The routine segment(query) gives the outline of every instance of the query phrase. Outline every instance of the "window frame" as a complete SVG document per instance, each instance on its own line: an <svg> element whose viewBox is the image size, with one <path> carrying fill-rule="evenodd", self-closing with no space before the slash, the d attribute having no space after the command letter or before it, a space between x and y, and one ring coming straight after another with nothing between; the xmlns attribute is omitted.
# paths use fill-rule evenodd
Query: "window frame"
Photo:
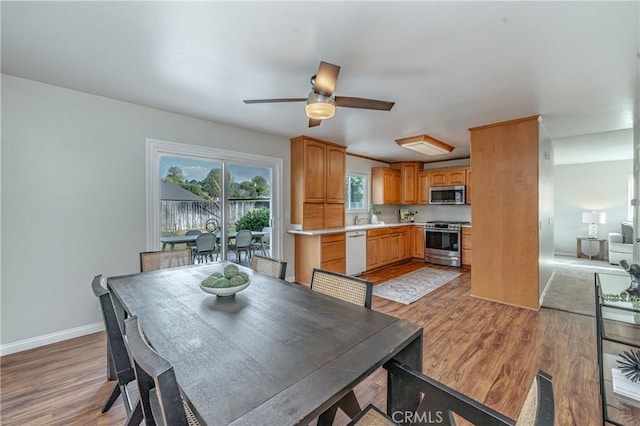
<svg viewBox="0 0 640 426"><path fill-rule="evenodd" d="M347 170L345 178L345 213L368 213L370 206L370 182L371 180L370 173L366 173L361 171ZM350 207L352 202L350 198L351 194L349 184L351 176L359 177L364 179L363 208L361 209L351 209Z"/></svg>
<svg viewBox="0 0 640 426"><path fill-rule="evenodd" d="M211 159L221 160L223 165L223 199L226 199L226 184L225 180L227 163L244 164L251 166L261 165L272 169L271 195L272 199L271 220L272 234L271 238L272 252L275 257L281 256L283 240L282 236L283 224L282 176L283 160L279 158L202 146L198 146L147 138L146 145L146 251L160 250L160 195L159 158L164 156ZM223 217L223 221L227 219Z"/></svg>

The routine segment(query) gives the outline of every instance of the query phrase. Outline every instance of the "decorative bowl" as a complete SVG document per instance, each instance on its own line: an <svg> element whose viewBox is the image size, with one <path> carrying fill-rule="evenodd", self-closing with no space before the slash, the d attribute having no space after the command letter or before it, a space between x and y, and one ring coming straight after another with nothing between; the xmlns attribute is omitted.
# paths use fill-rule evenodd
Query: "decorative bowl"
<svg viewBox="0 0 640 426"><path fill-rule="evenodd" d="M230 287L218 288L210 287L206 287L200 284L200 288L205 292L219 296L231 296L240 291L248 287L251 281L246 283L238 286Z"/></svg>

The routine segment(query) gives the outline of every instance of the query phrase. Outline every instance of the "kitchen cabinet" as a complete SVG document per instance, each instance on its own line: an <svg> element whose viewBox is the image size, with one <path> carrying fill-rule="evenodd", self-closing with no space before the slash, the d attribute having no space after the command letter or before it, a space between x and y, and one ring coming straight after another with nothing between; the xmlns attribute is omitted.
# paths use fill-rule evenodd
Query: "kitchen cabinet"
<svg viewBox="0 0 640 426"><path fill-rule="evenodd" d="M344 274L346 271L346 235L343 231L343 233L316 235L310 236L297 234L295 237L295 278L296 282L310 285L313 269L318 268Z"/></svg>
<svg viewBox="0 0 640 426"><path fill-rule="evenodd" d="M411 205L417 204L418 200L418 176L421 166L421 162L401 162L391 164L391 168L396 169L400 171L400 204Z"/></svg>
<svg viewBox="0 0 640 426"><path fill-rule="evenodd" d="M476 297L535 310L539 309L539 301L551 277L553 261L553 190L553 165L551 144L538 116L534 116L471 129L471 161L473 165L473 207L471 211L473 227L473 261L471 265L471 294ZM517 267L509 260L516 257Z"/></svg>
<svg viewBox="0 0 640 426"><path fill-rule="evenodd" d="M430 170L430 186L443 186L466 185L466 167L462 168L458 168L435 170Z"/></svg>
<svg viewBox="0 0 640 426"><path fill-rule="evenodd" d="M388 237L386 234L382 235L369 231L367 237L367 270L375 269L389 263L389 247L387 243Z"/></svg>
<svg viewBox="0 0 640 426"><path fill-rule="evenodd" d="M427 170L419 170L417 177L417 195L418 197L417 204L429 204L429 199L430 177L430 172Z"/></svg>
<svg viewBox="0 0 640 426"><path fill-rule="evenodd" d="M344 146L339 145L306 136L299 136L291 140L291 223L300 224L303 230L344 227L345 213L344 205L345 199L346 154Z"/></svg>
<svg viewBox="0 0 640 426"><path fill-rule="evenodd" d="M367 231L367 270L371 270L407 259L411 257L410 244L409 227L392 227L390 228L375 229Z"/></svg>
<svg viewBox="0 0 640 426"><path fill-rule="evenodd" d="M371 196L372 204L384 205L385 204L401 204L401 199L400 187L401 181L401 174L400 170L384 167L373 167L371 175Z"/></svg>
<svg viewBox="0 0 640 426"><path fill-rule="evenodd" d="M424 259L425 255L425 241L424 226L413 226L411 230L412 236L411 240L412 246L411 255L415 258Z"/></svg>
<svg viewBox="0 0 640 426"><path fill-rule="evenodd" d="M472 232L470 227L463 227L461 232L462 236L461 235L462 240L461 244L462 250L462 256L461 263L464 265L472 265Z"/></svg>
<svg viewBox="0 0 640 426"><path fill-rule="evenodd" d="M466 173L466 194L465 202L467 205L471 205L472 184L471 183L471 169L469 168Z"/></svg>

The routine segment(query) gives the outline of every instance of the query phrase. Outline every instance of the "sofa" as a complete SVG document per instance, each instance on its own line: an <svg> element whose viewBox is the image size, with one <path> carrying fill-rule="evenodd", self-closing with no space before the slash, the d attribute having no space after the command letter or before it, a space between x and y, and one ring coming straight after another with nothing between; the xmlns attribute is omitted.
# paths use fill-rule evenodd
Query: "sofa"
<svg viewBox="0 0 640 426"><path fill-rule="evenodd" d="M629 222L623 222L621 225L621 233L614 232L608 233L608 256L610 264L619 264L620 261L624 259L630 262L633 260L633 225Z"/></svg>

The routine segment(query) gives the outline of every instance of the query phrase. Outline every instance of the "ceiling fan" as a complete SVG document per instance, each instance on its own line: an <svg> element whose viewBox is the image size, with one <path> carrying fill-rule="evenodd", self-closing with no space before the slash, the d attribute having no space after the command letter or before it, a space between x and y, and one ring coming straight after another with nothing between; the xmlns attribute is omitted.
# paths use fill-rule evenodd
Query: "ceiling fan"
<svg viewBox="0 0 640 426"><path fill-rule="evenodd" d="M383 101L363 98L352 97L334 96L334 91L340 69L340 66L321 61L317 74L311 77L311 84L313 88L307 98L253 99L255 100L244 100L245 104L288 102L306 102L305 110L306 114L309 118L309 127L314 127L319 126L324 119L328 119L334 116L336 107L342 107L366 109L390 111L396 102Z"/></svg>

